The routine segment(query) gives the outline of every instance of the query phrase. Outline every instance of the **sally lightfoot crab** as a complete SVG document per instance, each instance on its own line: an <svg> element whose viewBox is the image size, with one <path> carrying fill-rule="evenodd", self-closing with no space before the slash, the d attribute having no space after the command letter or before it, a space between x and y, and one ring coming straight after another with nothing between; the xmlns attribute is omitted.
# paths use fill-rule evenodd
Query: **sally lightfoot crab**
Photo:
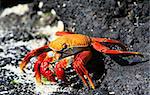
<svg viewBox="0 0 150 95"><path fill-rule="evenodd" d="M97 51L105 54L116 55L137 55L142 56L142 54L138 52L129 52L126 50L126 46L124 45L120 42L119 41L105 38L98 38L90 37L85 35L79 34L75 34L71 32L57 32L56 35L60 37L55 40L48 43L48 45L46 45L40 48L33 50L26 55L22 61L20 65L21 70L23 70L26 65L29 61L31 57L36 56L38 56L37 60L34 67L36 79L40 82L41 78L40 79L40 75L42 75L48 79L48 80L53 82L57 81L56 78L66 82L67 80L65 77L65 69L70 65L71 65L82 80L84 84L88 87L91 86L94 90L95 88L95 86L86 68L85 69L85 64L91 59L92 55L91 47L92 48L93 48ZM119 46L124 50L113 50L108 47L104 46L102 43L103 43L115 44ZM66 57L68 57L69 56L74 56L73 62L70 63ZM53 57L50 57L47 52L49 51L52 51L54 55ZM89 82L89 84L88 84L86 80L86 77ZM54 66L51 65L54 64Z"/></svg>

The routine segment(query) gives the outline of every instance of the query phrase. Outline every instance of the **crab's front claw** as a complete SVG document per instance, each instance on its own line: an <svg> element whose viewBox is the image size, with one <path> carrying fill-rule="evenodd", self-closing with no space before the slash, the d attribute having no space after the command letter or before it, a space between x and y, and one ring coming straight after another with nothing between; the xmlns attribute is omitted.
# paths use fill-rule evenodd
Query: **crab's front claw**
<svg viewBox="0 0 150 95"><path fill-rule="evenodd" d="M48 45L46 45L44 46L39 48L31 51L28 53L27 54L23 59L20 64L19 66L22 71L23 71L23 70L32 57L37 56L44 52L45 52L49 49Z"/></svg>
<svg viewBox="0 0 150 95"><path fill-rule="evenodd" d="M37 84L41 84L41 76L40 69L39 69L41 64L47 55L47 53L43 53L39 55L36 62L35 61L34 68L35 76Z"/></svg>
<svg viewBox="0 0 150 95"><path fill-rule="evenodd" d="M47 81L48 80L51 82L56 82L55 77L54 70L52 66L52 64L49 64L53 62L53 57L49 57L47 56L43 61L40 66L40 71L41 75L43 75L46 79L47 77Z"/></svg>
<svg viewBox="0 0 150 95"><path fill-rule="evenodd" d="M67 67L69 64L68 60L69 59L65 58L61 60L56 64L56 65L54 69L55 71L56 76L59 80L64 81L66 81L65 75L65 71L64 71Z"/></svg>

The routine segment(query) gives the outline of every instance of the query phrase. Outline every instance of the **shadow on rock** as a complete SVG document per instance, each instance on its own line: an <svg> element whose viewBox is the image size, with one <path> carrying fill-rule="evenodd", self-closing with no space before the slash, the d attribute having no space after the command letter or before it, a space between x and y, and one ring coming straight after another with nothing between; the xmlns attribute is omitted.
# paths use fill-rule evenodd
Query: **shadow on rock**
<svg viewBox="0 0 150 95"><path fill-rule="evenodd" d="M92 76L92 79L95 83L96 88L98 88L100 86L101 82L102 80L103 82L104 76L105 75L106 75L105 63L104 62L105 56L101 53L94 50L92 50L93 54L93 56L91 60L87 63L86 67L90 74L91 72Z"/></svg>
<svg viewBox="0 0 150 95"><path fill-rule="evenodd" d="M122 66L129 66L136 65L136 64L145 62L150 61L148 59L143 61L142 58L144 57L139 56L135 55L137 56L130 55L130 56L125 55L127 56L119 55L110 55L111 59L115 61L117 63Z"/></svg>

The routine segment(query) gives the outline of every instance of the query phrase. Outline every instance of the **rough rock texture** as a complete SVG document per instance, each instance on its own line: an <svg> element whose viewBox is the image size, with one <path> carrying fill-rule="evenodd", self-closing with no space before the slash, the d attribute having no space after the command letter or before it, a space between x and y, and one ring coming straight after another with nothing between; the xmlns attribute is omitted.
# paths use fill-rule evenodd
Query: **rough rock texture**
<svg viewBox="0 0 150 95"><path fill-rule="evenodd" d="M107 95L113 92L117 95L148 95L150 90L149 88L150 66L150 34L149 29L150 25L149 18L150 18L149 13L149 8L150 8L148 0L41 0L44 4L42 8L38 9L37 7L39 0L30 4L30 12L26 13L24 17L18 16L14 14L5 17L0 19L0 80L1 81L0 88L0 94L15 94L19 93L26 94L30 95L34 93L33 88L35 87L31 87L35 84L29 82L29 83L24 84L13 82L11 80L17 79L17 75L8 70L4 68L7 64L17 67L22 57L32 48L28 48L32 45L28 44L33 40L37 40L38 39L31 34L35 32L34 30L33 21L37 19L36 11L40 10L43 11L49 11L54 8L56 12L59 17L65 24L65 29L71 31L75 31L75 33L79 33L88 35L94 37L106 37L119 40L128 46L128 50L141 52L144 56L144 58L136 57L138 56L125 57L130 63L135 62L139 62L138 64L132 65L125 65L129 62L117 60L122 56L104 56L100 55L101 61L106 65L102 65L101 69L105 69L101 75L106 75L103 77L97 78L96 75L93 79L96 84L96 90L89 89L85 87L80 87L83 89L74 89L71 91L66 93L60 92L54 94L71 94L94 95ZM88 69L95 68L92 63L92 66L87 66ZM100 72L98 67L97 72ZM116 46L111 48L117 48ZM24 92L21 90L24 89Z"/></svg>

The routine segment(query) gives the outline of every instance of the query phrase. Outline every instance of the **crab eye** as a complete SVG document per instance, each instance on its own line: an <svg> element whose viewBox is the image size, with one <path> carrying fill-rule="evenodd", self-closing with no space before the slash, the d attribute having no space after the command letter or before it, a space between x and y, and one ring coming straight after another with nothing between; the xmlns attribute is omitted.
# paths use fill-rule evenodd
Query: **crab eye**
<svg viewBox="0 0 150 95"><path fill-rule="evenodd" d="M63 47L65 50L67 47L67 46L64 42Z"/></svg>
<svg viewBox="0 0 150 95"><path fill-rule="evenodd" d="M64 42L62 50L60 50L60 52L64 52L67 48L67 46Z"/></svg>

